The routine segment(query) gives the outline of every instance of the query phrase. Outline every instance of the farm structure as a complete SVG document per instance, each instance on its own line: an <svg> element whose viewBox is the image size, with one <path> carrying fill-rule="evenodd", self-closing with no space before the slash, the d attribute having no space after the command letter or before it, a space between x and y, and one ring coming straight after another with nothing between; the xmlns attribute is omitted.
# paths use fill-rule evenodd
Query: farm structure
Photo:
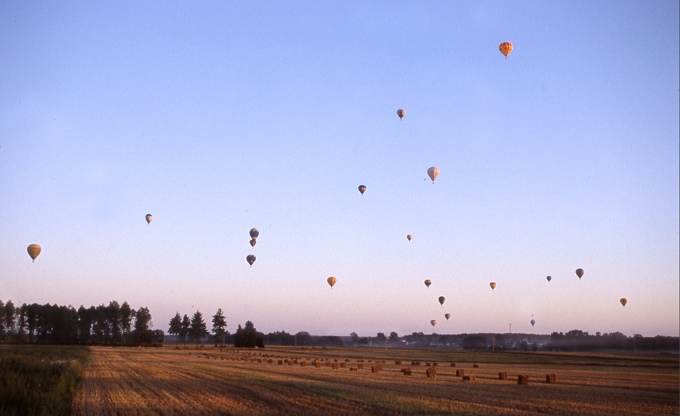
<svg viewBox="0 0 680 416"><path fill-rule="evenodd" d="M250 415L299 414L365 414L376 415L469 413L474 414L557 414L570 413L587 415L636 414L678 415L678 356L635 356L631 355L462 352L427 350L360 348L307 348L275 347L257 350L207 348L175 349L170 347L137 349L95 347L73 403L73 415L153 414L229 414ZM526 385L517 385L518 376L526 376L529 381ZM407 365L416 362L428 362L429 366Z"/></svg>

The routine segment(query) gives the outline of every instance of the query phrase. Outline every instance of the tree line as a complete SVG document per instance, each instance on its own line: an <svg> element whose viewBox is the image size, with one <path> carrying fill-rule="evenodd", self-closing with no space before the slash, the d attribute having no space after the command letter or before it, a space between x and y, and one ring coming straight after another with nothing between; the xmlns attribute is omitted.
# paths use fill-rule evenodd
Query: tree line
<svg viewBox="0 0 680 416"><path fill-rule="evenodd" d="M142 307L135 310L126 302L120 304L114 300L107 305L91 306L87 308L81 305L77 310L72 306L63 306L47 304L41 305L36 303L17 306L9 299L6 303L0 300L0 341L14 343L47 344L113 345L134 345L162 343L164 335L163 331L151 329L151 314L148 308Z"/></svg>

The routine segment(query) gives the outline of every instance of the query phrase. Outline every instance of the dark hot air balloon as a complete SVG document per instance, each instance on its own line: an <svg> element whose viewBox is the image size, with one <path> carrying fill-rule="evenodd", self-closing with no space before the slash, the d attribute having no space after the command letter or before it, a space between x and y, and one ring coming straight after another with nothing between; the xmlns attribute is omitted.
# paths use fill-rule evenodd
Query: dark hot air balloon
<svg viewBox="0 0 680 416"><path fill-rule="evenodd" d="M145 219L149 225L153 218L154 217L150 214L146 214Z"/></svg>
<svg viewBox="0 0 680 416"><path fill-rule="evenodd" d="M367 188L365 185L360 185L358 188L359 192L363 195Z"/></svg>
<svg viewBox="0 0 680 416"><path fill-rule="evenodd" d="M250 264L251 268L253 264L256 260L256 256L252 254L251 254L246 257L247 262Z"/></svg>

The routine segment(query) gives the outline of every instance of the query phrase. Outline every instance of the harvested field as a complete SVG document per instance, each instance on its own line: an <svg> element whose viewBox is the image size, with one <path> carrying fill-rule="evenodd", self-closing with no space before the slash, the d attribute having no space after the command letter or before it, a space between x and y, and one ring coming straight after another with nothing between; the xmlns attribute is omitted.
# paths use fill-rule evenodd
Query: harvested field
<svg viewBox="0 0 680 416"><path fill-rule="evenodd" d="M319 414L368 415L430 414L542 414L617 415L636 414L677 415L679 410L678 357L657 355L634 356L590 354L453 352L438 350L351 348L313 349L270 347L263 350L147 348L143 349L94 347L73 404L74 415L172 415L219 414L230 415ZM438 365L435 378L426 377L427 367L410 366L413 377L404 377L404 364L413 361L455 363L457 367ZM292 362L348 362L347 368L309 365L277 365L281 360ZM371 361L380 365L381 370L375 373L356 364ZM464 381L455 373L462 368L474 382ZM529 376L529 385L517 385L519 374ZM548 374L556 374L556 384L545 383ZM507 372L507 380L498 379L501 372Z"/></svg>

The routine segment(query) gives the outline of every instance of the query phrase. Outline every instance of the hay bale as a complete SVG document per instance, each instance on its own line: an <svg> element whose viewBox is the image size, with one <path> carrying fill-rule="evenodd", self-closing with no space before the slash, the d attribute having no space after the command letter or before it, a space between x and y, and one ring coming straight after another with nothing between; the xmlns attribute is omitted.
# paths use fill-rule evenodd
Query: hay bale
<svg viewBox="0 0 680 416"><path fill-rule="evenodd" d="M518 384L521 385L528 385L529 383L529 379L528 375L519 375L518 378Z"/></svg>
<svg viewBox="0 0 680 416"><path fill-rule="evenodd" d="M475 381L475 376L469 375L465 376L463 376L462 380L465 381Z"/></svg>
<svg viewBox="0 0 680 416"><path fill-rule="evenodd" d="M549 384L556 384L556 375L554 374L549 374L547 375L546 376L546 383Z"/></svg>
<svg viewBox="0 0 680 416"><path fill-rule="evenodd" d="M341 364L340 362L340 367L343 368L347 368L347 364L346 362L342 362Z"/></svg>
<svg viewBox="0 0 680 416"><path fill-rule="evenodd" d="M426 370L426 374L427 378L436 378L436 369L437 368L431 367Z"/></svg>
<svg viewBox="0 0 680 416"><path fill-rule="evenodd" d="M411 368L404 368L401 370L404 375L410 375L408 376L412 375L412 371Z"/></svg>
<svg viewBox="0 0 680 416"><path fill-rule="evenodd" d="M315 360L314 365L316 368L320 368L321 367L321 363L320 361L316 361Z"/></svg>
<svg viewBox="0 0 680 416"><path fill-rule="evenodd" d="M336 370L336 369L340 368L339 367L338 363L334 362L333 364L332 362L332 369Z"/></svg>
<svg viewBox="0 0 680 416"><path fill-rule="evenodd" d="M348 369L351 371L357 371L357 368L351 367Z"/></svg>
<svg viewBox="0 0 680 416"><path fill-rule="evenodd" d="M431 365L431 363L427 362L426 363L426 367L430 367Z"/></svg>
<svg viewBox="0 0 680 416"><path fill-rule="evenodd" d="M463 369L460 369L456 370L456 376L459 377L463 377L465 375L465 371Z"/></svg>
<svg viewBox="0 0 680 416"><path fill-rule="evenodd" d="M401 360L396 360L395 363L395 365L401 365L402 361L401 363Z"/></svg>
<svg viewBox="0 0 680 416"><path fill-rule="evenodd" d="M475 363L474 365L473 363L473 368L479 368L479 365Z"/></svg>
<svg viewBox="0 0 680 416"><path fill-rule="evenodd" d="M278 365L283 365L284 361L281 359L278 360Z"/></svg>
<svg viewBox="0 0 680 416"><path fill-rule="evenodd" d="M379 366L375 365L373 366L371 366L371 372L374 373L378 373L380 371Z"/></svg>
<svg viewBox="0 0 680 416"><path fill-rule="evenodd" d="M506 380L508 379L507 372L499 372L498 375L498 379L501 380Z"/></svg>
<svg viewBox="0 0 680 416"><path fill-rule="evenodd" d="M307 362L306 361L302 361L299 363L301 367L303 367L307 365Z"/></svg>
<svg viewBox="0 0 680 416"><path fill-rule="evenodd" d="M363 362L358 364L357 363L358 369L364 369L364 365Z"/></svg>
<svg viewBox="0 0 680 416"><path fill-rule="evenodd" d="M455 363L450 363L450 367L455 367L456 366Z"/></svg>

